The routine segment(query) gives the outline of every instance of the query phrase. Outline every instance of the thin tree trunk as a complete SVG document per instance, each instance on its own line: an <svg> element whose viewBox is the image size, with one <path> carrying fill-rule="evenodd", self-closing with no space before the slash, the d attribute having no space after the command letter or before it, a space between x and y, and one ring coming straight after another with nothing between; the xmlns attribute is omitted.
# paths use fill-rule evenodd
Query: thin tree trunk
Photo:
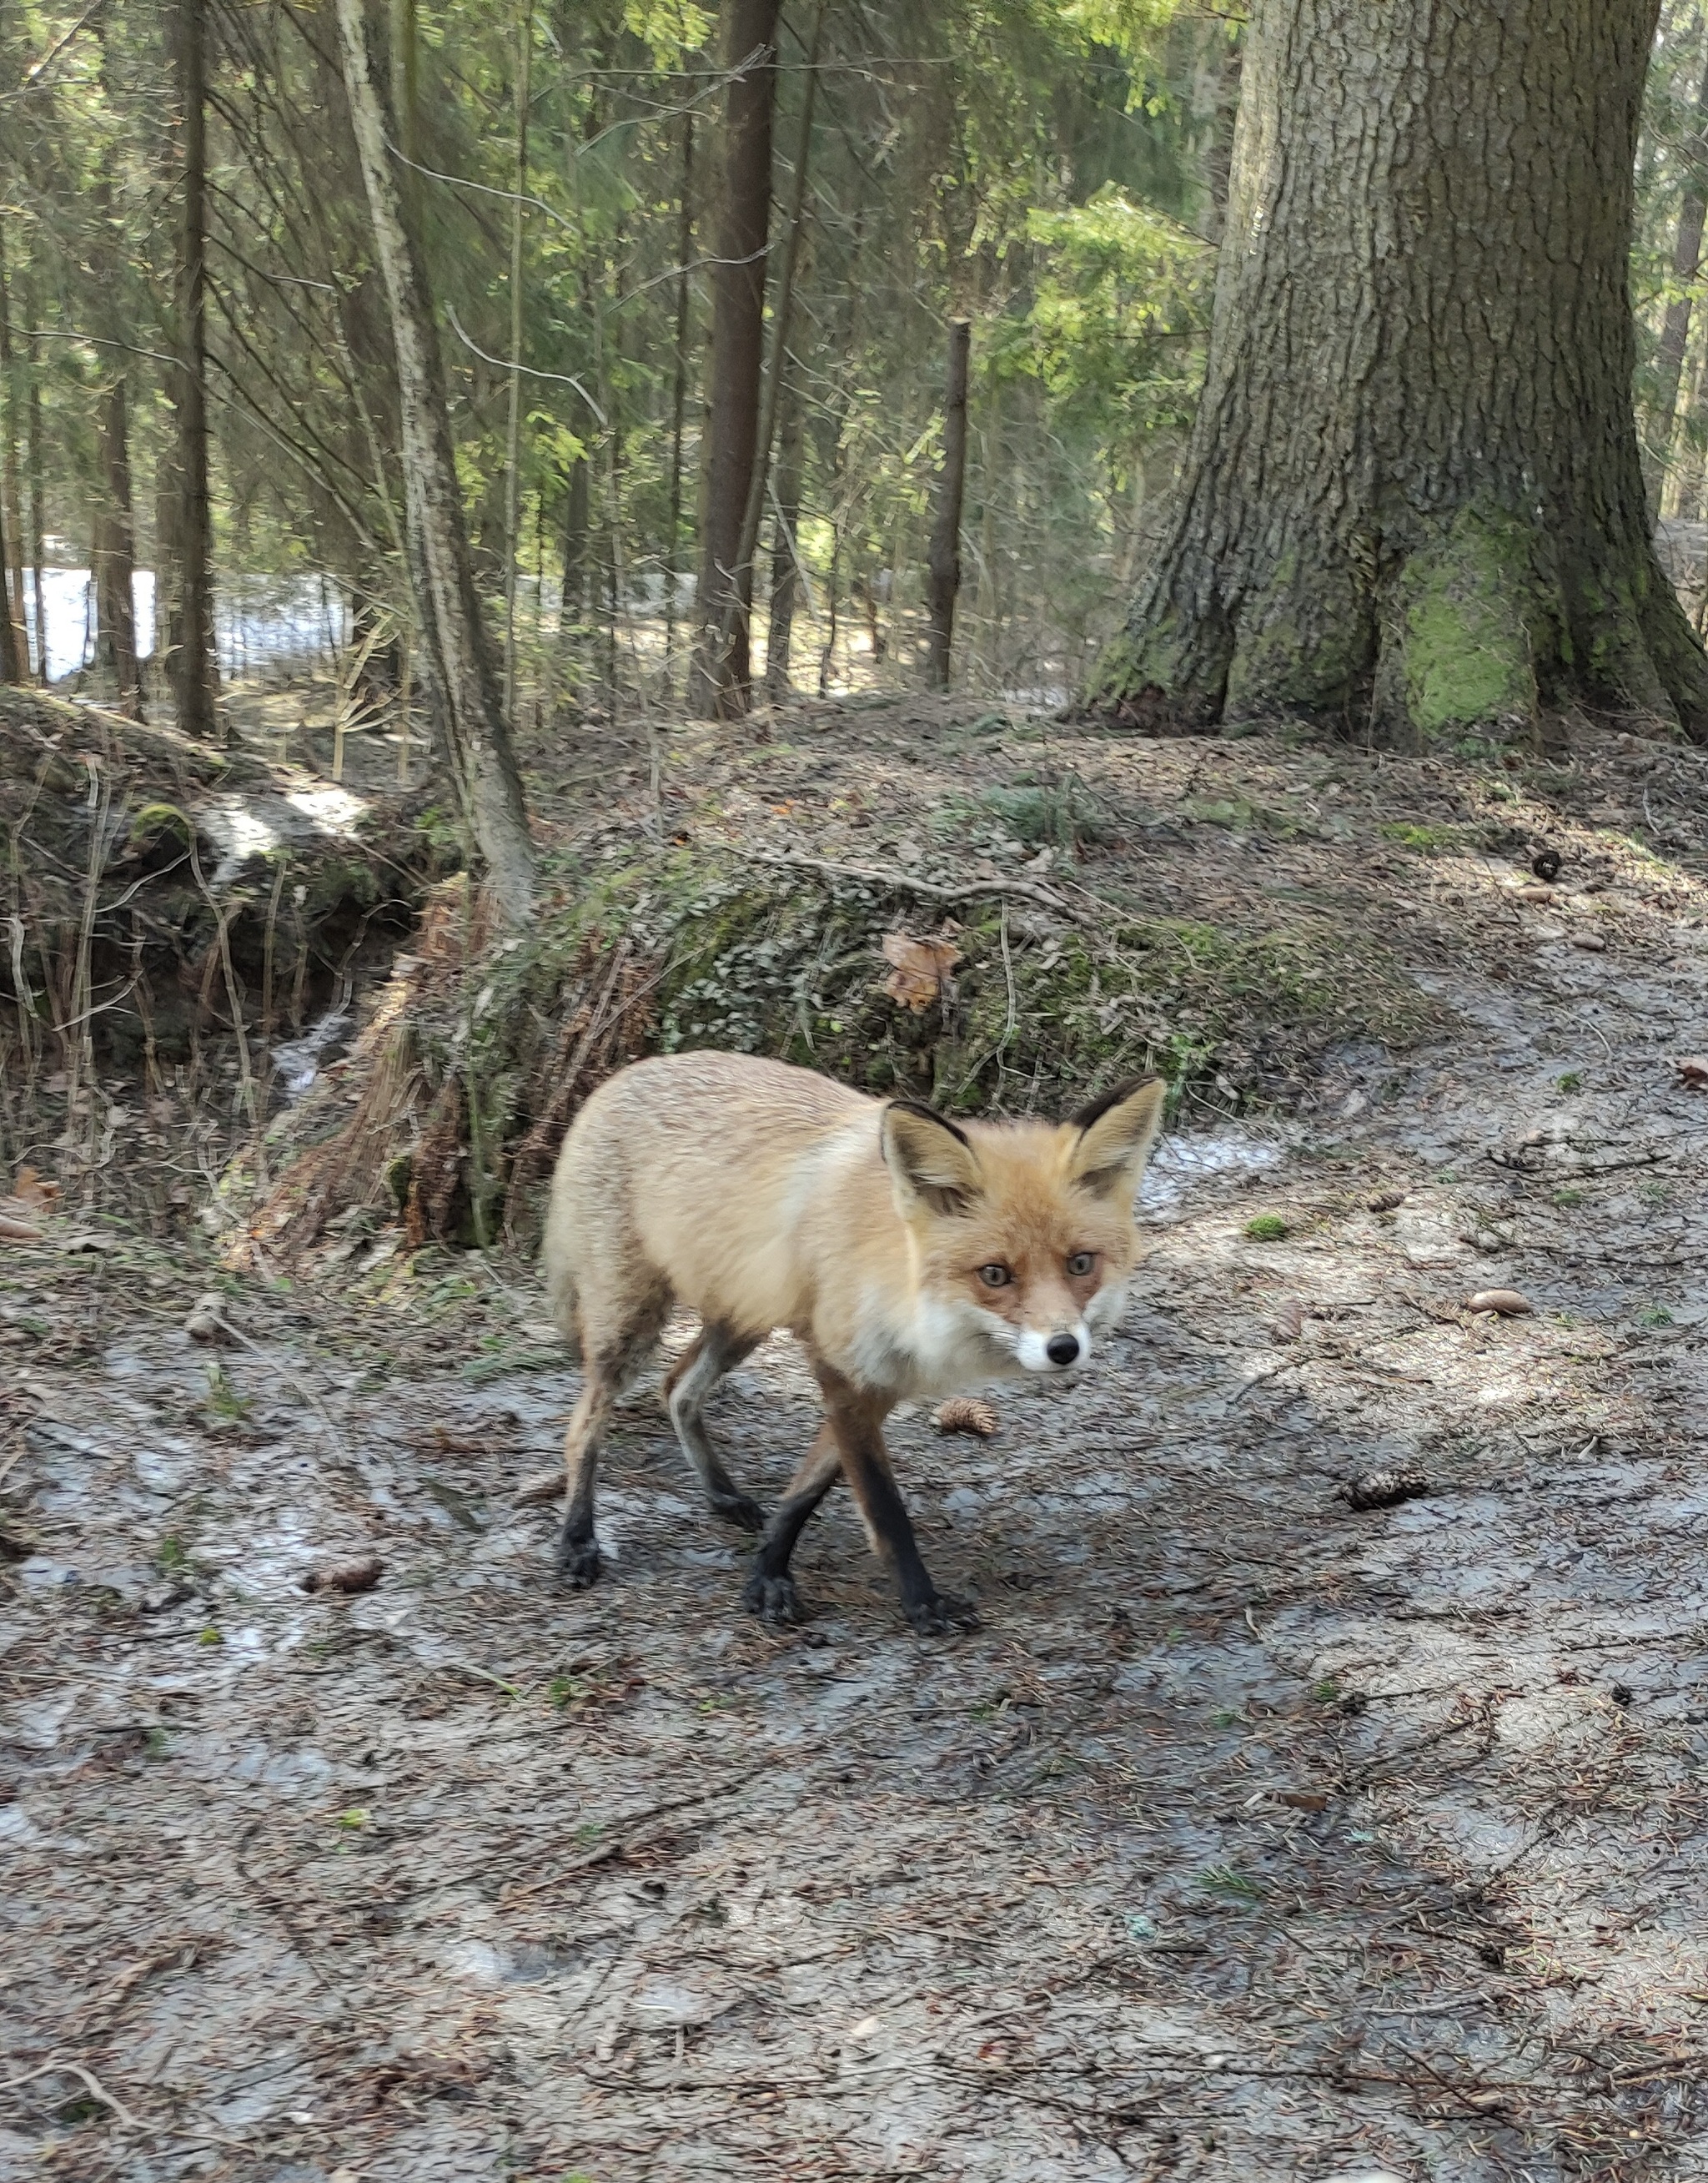
<svg viewBox="0 0 1708 2183"><path fill-rule="evenodd" d="M114 681L117 709L129 719L143 718L134 608L134 533L126 385L122 376L115 380L103 402L101 419L101 449L107 496L97 532L101 545L96 557L98 660Z"/></svg>
<svg viewBox="0 0 1708 2183"><path fill-rule="evenodd" d="M964 487L970 322L957 319L950 323L942 462L939 475L934 526L929 547L929 617L927 683L933 690L946 691L950 684L956 603L961 579L960 534Z"/></svg>
<svg viewBox="0 0 1708 2183"><path fill-rule="evenodd" d="M1672 278L1678 292L1667 303L1655 359L1655 397L1644 459L1644 479L1651 519L1659 517L1669 464L1680 388L1692 315L1693 290L1700 266L1705 221L1708 215L1708 175L1705 175L1705 157L1708 157L1708 73L1705 73L1695 108L1695 128L1686 151L1687 178L1681 201L1673 253Z"/></svg>
<svg viewBox="0 0 1708 2183"><path fill-rule="evenodd" d="M825 0L819 0L807 53L801 127L784 252L773 312L772 353L736 555L740 582L731 588L725 600L721 634L726 648L734 638L738 658L751 658L751 613L754 566L782 386L785 374L794 288L804 225L806 192ZM750 625L736 634L740 621Z"/></svg>
<svg viewBox="0 0 1708 2183"><path fill-rule="evenodd" d="M44 575L46 522L43 446L38 347L32 337L29 349L29 410L28 457L30 497L30 539L36 647L36 679L45 687L49 680Z"/></svg>
<svg viewBox="0 0 1708 2183"><path fill-rule="evenodd" d="M411 552L409 558L424 664L441 708L444 741L469 830L485 861L500 909L514 924L531 916L535 863L522 788L473 576L454 458L442 366L423 258L386 143L396 134L386 89L375 65L365 0L337 0L347 88L379 263L388 296L396 352Z"/></svg>
<svg viewBox="0 0 1708 2183"><path fill-rule="evenodd" d="M3 222L0 222L0 383L3 383L3 452L0 452L0 530L3 530L4 546L0 551L0 580L9 591L9 614L0 614L12 631L9 655L0 651L0 662L10 655L15 670L4 679L27 681L30 663L25 600L23 514L19 458L17 366L11 340L9 297L3 251Z"/></svg>
<svg viewBox="0 0 1708 2183"><path fill-rule="evenodd" d="M19 633L12 614L10 602L11 583L8 544L10 535L4 520L3 510L0 510L0 585L3 585L3 592L0 592L0 683L16 684L28 680L27 658L20 658Z"/></svg>
<svg viewBox="0 0 1708 2183"><path fill-rule="evenodd" d="M517 656L516 608L519 550L519 465L522 405L521 354L524 328L524 197L527 192L529 110L531 76L532 0L522 0L516 102L515 197L513 202L510 269L511 352L506 442L504 710L507 721L513 726L516 717Z"/></svg>
<svg viewBox="0 0 1708 2183"><path fill-rule="evenodd" d="M574 457L567 480L563 538L563 555L558 636L558 654L565 664L567 686L576 697L580 696L580 649L585 634L590 521L589 488L589 460L585 450Z"/></svg>
<svg viewBox="0 0 1708 2183"><path fill-rule="evenodd" d="M774 705L785 701L793 693L790 671L794 617L798 591L797 545L804 464L804 414L799 392L791 372L785 388L777 473L765 680L766 697Z"/></svg>
<svg viewBox="0 0 1708 2183"><path fill-rule="evenodd" d="M1128 720L1168 725L1289 713L1337 719L1394 740L1423 742L1476 729L1533 739L1544 707L1582 701L1708 741L1708 662L1654 555L1630 396L1634 340L1628 289L1634 149L1657 0L1507 0L1500 8L1424 8L1401 0L1260 0L1247 47L1209 360L1171 534L1094 686Z"/></svg>
<svg viewBox="0 0 1708 2183"><path fill-rule="evenodd" d="M180 131L180 235L177 297L178 353L172 384L182 490L178 528L181 630L171 665L178 725L181 732L202 742L219 741L205 354L206 249L206 0L177 0L175 19L175 58Z"/></svg>
<svg viewBox="0 0 1708 2183"><path fill-rule="evenodd" d="M740 544L758 438L767 251L771 197L772 126L776 76L774 44L780 0L724 0L722 58L727 75L719 179L720 214L713 281L714 327L711 401L711 473L696 606L698 635L691 678L693 708L702 718L735 718L747 708L750 681L746 635L751 597L751 564L741 564Z"/></svg>
<svg viewBox="0 0 1708 2183"><path fill-rule="evenodd" d="M677 246L679 269L676 298L669 492L664 560L665 667L667 684L671 683L674 662L677 579L681 517L683 439L690 358L691 310L690 263L694 230L692 196L694 146L694 117L691 110L683 116L682 173Z"/></svg>

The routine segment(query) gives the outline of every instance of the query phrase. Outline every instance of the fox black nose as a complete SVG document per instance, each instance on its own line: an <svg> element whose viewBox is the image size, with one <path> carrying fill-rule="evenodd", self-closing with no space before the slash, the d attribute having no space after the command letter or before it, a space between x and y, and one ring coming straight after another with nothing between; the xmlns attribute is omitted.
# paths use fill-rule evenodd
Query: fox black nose
<svg viewBox="0 0 1708 2183"><path fill-rule="evenodd" d="M1045 1354L1051 1363L1059 1367L1065 1367L1074 1363L1079 1355L1080 1345L1077 1337L1071 1333L1059 1332L1051 1336L1045 1346Z"/></svg>

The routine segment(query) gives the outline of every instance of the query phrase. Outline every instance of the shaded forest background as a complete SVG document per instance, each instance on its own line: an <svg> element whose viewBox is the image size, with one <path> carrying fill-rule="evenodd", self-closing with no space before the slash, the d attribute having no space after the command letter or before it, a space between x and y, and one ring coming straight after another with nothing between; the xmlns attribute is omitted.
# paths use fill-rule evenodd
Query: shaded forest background
<svg viewBox="0 0 1708 2183"><path fill-rule="evenodd" d="M1142 568L1194 406L1240 72L1239 16L1159 0L821 7L805 0L781 14L776 53L766 404L774 420L756 562L755 664L774 694L924 677L928 540L942 442L947 323L972 321L957 684L1055 699L1078 686ZM411 673L396 369L330 7L108 0L80 11L8 3L0 15L0 367L4 377L3 515L18 672L41 675L55 569L92 572L86 634L97 687L131 681L125 606L138 568L136 650L164 657L186 614L184 415L191 379L206 406L216 615L227 682L273 660L335 665L347 724L375 715ZM541 730L686 699L695 575L706 514L712 285L720 226L718 145L730 24L690 3L433 7L392 0L386 25L400 155L435 300L474 564L518 727ZM1664 11L1647 102L1632 282L1642 348L1636 403L1656 512L1689 523L1703 512L1708 325L1695 304L1704 217L1708 31L1699 8L1674 3ZM186 53L205 82L205 338L199 370L186 370ZM778 374L778 286L785 257L794 275Z"/></svg>

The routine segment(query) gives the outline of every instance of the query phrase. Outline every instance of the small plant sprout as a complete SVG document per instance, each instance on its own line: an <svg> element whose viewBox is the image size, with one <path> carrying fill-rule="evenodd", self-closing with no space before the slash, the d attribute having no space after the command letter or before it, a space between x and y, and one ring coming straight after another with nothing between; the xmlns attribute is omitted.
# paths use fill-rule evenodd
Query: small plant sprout
<svg viewBox="0 0 1708 2183"><path fill-rule="evenodd" d="M1244 1232L1248 1240L1261 1242L1279 1241L1290 1233L1290 1223L1279 1214L1268 1213L1256 1215L1245 1223Z"/></svg>

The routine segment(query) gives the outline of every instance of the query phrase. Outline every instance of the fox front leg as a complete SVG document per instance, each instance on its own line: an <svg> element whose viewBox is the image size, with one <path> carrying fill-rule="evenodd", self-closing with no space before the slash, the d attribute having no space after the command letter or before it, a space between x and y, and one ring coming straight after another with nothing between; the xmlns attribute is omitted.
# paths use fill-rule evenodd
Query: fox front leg
<svg viewBox="0 0 1708 2183"><path fill-rule="evenodd" d="M743 1594L743 1604L772 1625L797 1625L807 1617L790 1571L791 1555L803 1528L841 1471L841 1453L833 1427L827 1418L765 1527Z"/></svg>
<svg viewBox="0 0 1708 2183"><path fill-rule="evenodd" d="M920 1635L941 1635L953 1627L976 1629L980 1620L972 1603L938 1591L923 1561L908 1514L891 1469L880 1429L889 1405L859 1392L837 1375L821 1369L819 1375L829 1421L840 1452L841 1467L853 1493L873 1549L891 1569L896 1579L902 1612Z"/></svg>

